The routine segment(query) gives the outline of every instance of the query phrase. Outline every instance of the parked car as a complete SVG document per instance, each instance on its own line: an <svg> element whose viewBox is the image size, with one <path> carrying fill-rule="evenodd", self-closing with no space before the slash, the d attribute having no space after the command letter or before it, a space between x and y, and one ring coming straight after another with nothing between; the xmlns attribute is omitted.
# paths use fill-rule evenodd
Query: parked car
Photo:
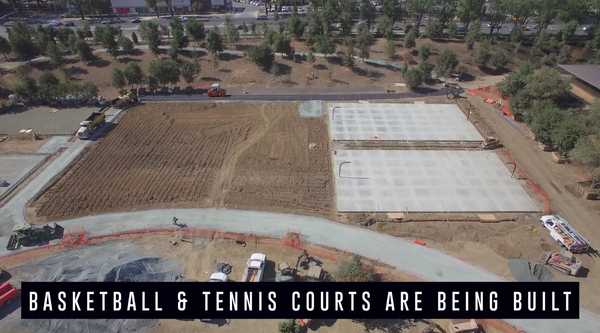
<svg viewBox="0 0 600 333"><path fill-rule="evenodd" d="M141 22L140 18L137 17L133 19L129 22L131 23L138 24L136 23L141 23Z"/></svg>

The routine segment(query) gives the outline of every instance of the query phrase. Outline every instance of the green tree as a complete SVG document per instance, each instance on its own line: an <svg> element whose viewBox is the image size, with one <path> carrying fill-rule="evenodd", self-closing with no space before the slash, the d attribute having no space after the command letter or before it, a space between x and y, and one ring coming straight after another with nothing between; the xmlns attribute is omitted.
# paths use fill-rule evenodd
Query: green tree
<svg viewBox="0 0 600 333"><path fill-rule="evenodd" d="M343 63L347 66L351 68L354 66L354 42L351 37L347 37L344 42L344 44L346 48L344 55Z"/></svg>
<svg viewBox="0 0 600 333"><path fill-rule="evenodd" d="M289 57L293 55L293 49L291 45L291 39L284 33L277 33L274 39L272 46L275 52L282 53Z"/></svg>
<svg viewBox="0 0 600 333"><path fill-rule="evenodd" d="M0 37L0 54L2 54L4 56L5 60L8 60L8 56L9 56L12 50L9 41L5 38L1 36Z"/></svg>
<svg viewBox="0 0 600 333"><path fill-rule="evenodd" d="M436 71L440 77L446 77L453 72L456 67L458 66L459 62L455 53L449 49L444 49L440 55L437 61L436 67Z"/></svg>
<svg viewBox="0 0 600 333"><path fill-rule="evenodd" d="M370 27L374 21L376 16L376 10L370 0L360 0L359 10L360 18L361 20L365 21L368 27Z"/></svg>
<svg viewBox="0 0 600 333"><path fill-rule="evenodd" d="M332 38L330 38L325 32L317 37L315 50L320 53L325 54L332 54L336 51L336 46Z"/></svg>
<svg viewBox="0 0 600 333"><path fill-rule="evenodd" d="M150 8L152 8L155 13L157 18L160 18L159 5L158 7L159 1L160 0L145 0L146 6Z"/></svg>
<svg viewBox="0 0 600 333"><path fill-rule="evenodd" d="M481 29L481 25L479 21L476 21L472 24L471 24L465 37L465 41L469 50L473 49L475 42L479 40L479 37Z"/></svg>
<svg viewBox="0 0 600 333"><path fill-rule="evenodd" d="M304 33L304 32L306 25L304 21L296 14L294 14L288 21L288 31L297 39L301 38Z"/></svg>
<svg viewBox="0 0 600 333"><path fill-rule="evenodd" d="M470 24L474 21L479 20L483 12L483 8L485 1L483 0L458 0L457 14L461 21L464 25L466 30L468 30Z"/></svg>
<svg viewBox="0 0 600 333"><path fill-rule="evenodd" d="M180 53L183 48L187 47L188 42L187 37L185 34L184 27L179 17L176 16L170 19L170 30L172 37L170 45L172 52L176 55Z"/></svg>
<svg viewBox="0 0 600 333"><path fill-rule="evenodd" d="M457 38L458 36L458 28L457 24L453 21L451 21L448 26L448 37L451 38Z"/></svg>
<svg viewBox="0 0 600 333"><path fill-rule="evenodd" d="M563 156L567 156L570 151L575 148L576 145L582 135L582 129L580 125L578 120L572 116L558 123L551 133L553 142L556 146L559 152Z"/></svg>
<svg viewBox="0 0 600 333"><path fill-rule="evenodd" d="M509 56L508 55L505 51L501 49L497 49L492 54L490 59L490 63L496 70L500 71L506 69L506 67L510 62Z"/></svg>
<svg viewBox="0 0 600 333"><path fill-rule="evenodd" d="M599 133L581 137L578 141L575 147L571 153L571 156L577 161L584 164L589 167L596 168L600 167L600 133Z"/></svg>
<svg viewBox="0 0 600 333"><path fill-rule="evenodd" d="M37 82L33 79L29 77L23 77L18 79L15 85L14 90L17 95L23 99L27 101L36 101L38 94L38 87Z"/></svg>
<svg viewBox="0 0 600 333"><path fill-rule="evenodd" d="M8 30L8 38L10 46L12 51L19 60L28 60L32 58L38 54L38 50L37 47L33 41L31 32L27 25L21 22L17 22L12 28Z"/></svg>
<svg viewBox="0 0 600 333"><path fill-rule="evenodd" d="M263 69L265 71L269 71L273 64L274 60L274 56L273 52L271 48L268 44L264 43L258 46L250 48L248 52L248 56L252 62L253 62Z"/></svg>
<svg viewBox="0 0 600 333"><path fill-rule="evenodd" d="M490 60L492 56L491 46L489 42L486 41L479 44L475 51L474 60L477 65L484 68L488 67Z"/></svg>
<svg viewBox="0 0 600 333"><path fill-rule="evenodd" d="M80 61L85 62L90 62L94 60L95 58L89 45L83 40L79 40L77 44L76 45L77 50Z"/></svg>
<svg viewBox="0 0 600 333"><path fill-rule="evenodd" d="M531 115L531 121L530 126L538 141L546 145L552 145L555 143L553 139L553 134L559 123L563 122L565 119L565 114L559 109L557 107L550 104L544 104L538 109L533 111Z"/></svg>
<svg viewBox="0 0 600 333"><path fill-rule="evenodd" d="M302 328L301 326L297 324L296 320L292 319L291 319L280 322L278 326L279 333L300 333L302 332Z"/></svg>
<svg viewBox="0 0 600 333"><path fill-rule="evenodd" d="M426 45L422 45L418 50L418 54L421 62L427 62L431 54L431 49L430 47Z"/></svg>
<svg viewBox="0 0 600 333"><path fill-rule="evenodd" d="M134 42L130 39L124 36L120 36L119 40L118 41L119 46L124 54L131 54L133 53L135 49Z"/></svg>
<svg viewBox="0 0 600 333"><path fill-rule="evenodd" d="M363 60L369 58L370 54L370 49L372 42L373 44L373 39L370 33L367 24L361 23L358 27L357 39L356 43L359 51L359 55Z"/></svg>
<svg viewBox="0 0 600 333"><path fill-rule="evenodd" d="M197 64L189 62L185 62L181 67L181 75L186 82L186 83L190 84L192 83L199 72L199 67Z"/></svg>
<svg viewBox="0 0 600 333"><path fill-rule="evenodd" d="M126 78L123 71L117 68L114 68L112 72L112 86L120 90L127 84Z"/></svg>
<svg viewBox="0 0 600 333"><path fill-rule="evenodd" d="M160 37L159 24L153 21L143 21L140 25L140 32L143 38L148 44L149 48L153 54L158 55L160 52L160 48L159 48L161 40Z"/></svg>
<svg viewBox="0 0 600 333"><path fill-rule="evenodd" d="M156 59L151 62L149 68L149 75L157 79L159 83L163 85L170 84L175 84L179 81L180 73L180 69L178 63L170 59Z"/></svg>
<svg viewBox="0 0 600 333"><path fill-rule="evenodd" d="M358 256L354 256L349 260L345 261L341 263L335 276L337 281L348 282L369 282L375 280L375 274L373 270L363 264L361 260Z"/></svg>
<svg viewBox="0 0 600 333"><path fill-rule="evenodd" d="M386 39L386 42L384 52L387 58L390 59L395 59L396 57L396 44L394 40L392 39Z"/></svg>
<svg viewBox="0 0 600 333"><path fill-rule="evenodd" d="M518 70L511 73L507 76L504 79L498 86L500 90L504 96L515 96L518 92L523 90L527 84L529 80L529 75L533 74L533 69L530 64L526 63L521 65Z"/></svg>
<svg viewBox="0 0 600 333"><path fill-rule="evenodd" d="M404 77L406 81L407 86L412 90L414 90L421 86L423 82L423 73L417 68L411 68L406 70Z"/></svg>
<svg viewBox="0 0 600 333"><path fill-rule="evenodd" d="M239 37L239 32L235 26L232 22L230 16L226 16L225 19L224 29L224 33L226 41L229 45L234 45L239 41L240 35Z"/></svg>
<svg viewBox="0 0 600 333"><path fill-rule="evenodd" d="M134 32L132 32L131 37L132 42L136 45L140 44L139 43L139 40L137 34Z"/></svg>
<svg viewBox="0 0 600 333"><path fill-rule="evenodd" d="M130 86L137 85L141 84L143 81L143 72L141 68L137 63L133 62L132 62L127 65L123 71L123 74L127 82Z"/></svg>
<svg viewBox="0 0 600 333"><path fill-rule="evenodd" d="M569 89L568 83L563 80L558 70L550 68L542 68L537 70L529 76L526 88L527 93L535 100L551 100L556 101L567 94Z"/></svg>
<svg viewBox="0 0 600 333"><path fill-rule="evenodd" d="M48 57L50 58L50 62L53 66L58 67L63 65L64 63L64 58L62 50L55 44L57 43L50 43L47 50Z"/></svg>
<svg viewBox="0 0 600 333"><path fill-rule="evenodd" d="M57 96L58 98L60 81L50 72L44 72L40 77L38 81L38 93L39 99L43 102L47 103L53 101Z"/></svg>
<svg viewBox="0 0 600 333"><path fill-rule="evenodd" d="M422 23L423 18L426 14L431 12L433 4L433 0L408 0L407 3L409 13L414 16L415 20L415 30L416 30L415 34L418 34Z"/></svg>
<svg viewBox="0 0 600 333"><path fill-rule="evenodd" d="M378 33L379 33L385 38L393 38L393 27L394 23L392 19L387 16L382 16L378 18L377 23L377 27Z"/></svg>
<svg viewBox="0 0 600 333"><path fill-rule="evenodd" d="M218 57L219 53L223 51L223 40L217 28L213 28L215 29L210 30L207 36L207 45L208 51L212 54L215 59Z"/></svg>
<svg viewBox="0 0 600 333"><path fill-rule="evenodd" d="M405 36L404 41L404 47L408 49L411 49L415 47L416 45L416 39L417 35L415 31L415 29L411 29Z"/></svg>
<svg viewBox="0 0 600 333"><path fill-rule="evenodd" d="M206 38L206 34L204 25L199 21L195 19L192 18L187 21L186 25L186 29L188 36L190 36L192 40L198 44L198 47L202 41Z"/></svg>

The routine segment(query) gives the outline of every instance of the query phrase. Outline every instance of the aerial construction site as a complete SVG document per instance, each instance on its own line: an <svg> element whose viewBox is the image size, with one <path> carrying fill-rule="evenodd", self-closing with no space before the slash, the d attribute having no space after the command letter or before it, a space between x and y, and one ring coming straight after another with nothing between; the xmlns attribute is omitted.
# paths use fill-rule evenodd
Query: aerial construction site
<svg viewBox="0 0 600 333"><path fill-rule="evenodd" d="M489 126L467 101L456 104L443 98L418 99L378 102L246 102L224 101L194 102L148 102L125 109L109 109L102 134L93 140L73 137L43 145L52 149L42 161L32 159L31 171L24 175L22 182L6 196L3 208L3 240L13 242L0 261L13 280L90 281L176 281L182 278L200 281L264 281L344 279L338 269L355 253L382 281L526 279L547 278L553 274L536 275L525 266L536 264L559 269L554 279L582 281L582 306L597 310L600 305L592 295L600 287L597 278L581 279L581 269L592 269L594 262L555 255L540 261L546 252L559 250L538 219L548 207L540 187L520 169ZM97 322L102 329L132 328L156 333L173 329L219 331L221 326L203 322L149 321ZM427 259L429 248L470 272L468 277L452 268L433 268L418 262ZM519 326L530 322L479 321L490 332L516 332ZM359 322L339 321L328 326L312 323L314 330L361 332ZM15 311L6 317L7 327L40 331L47 323L20 321ZM449 322L441 320L403 322L402 331L420 332L426 327L447 327ZM79 330L86 321L53 321L52 327ZM233 331L263 322L225 323ZM26 149L26 144L12 141L17 149ZM23 221L30 227L12 230ZM581 236L578 242L589 242Z"/></svg>

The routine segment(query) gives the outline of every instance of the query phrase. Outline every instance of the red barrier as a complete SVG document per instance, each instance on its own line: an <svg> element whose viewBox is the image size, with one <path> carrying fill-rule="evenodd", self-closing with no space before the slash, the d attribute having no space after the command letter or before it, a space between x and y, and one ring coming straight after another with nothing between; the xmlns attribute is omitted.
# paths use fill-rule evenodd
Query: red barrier
<svg viewBox="0 0 600 333"><path fill-rule="evenodd" d="M485 103L496 105L502 112L506 116L514 118L513 114L510 107L510 100L502 95L498 88L495 86L488 86L472 89L468 89L467 93L473 96L478 96L483 98Z"/></svg>

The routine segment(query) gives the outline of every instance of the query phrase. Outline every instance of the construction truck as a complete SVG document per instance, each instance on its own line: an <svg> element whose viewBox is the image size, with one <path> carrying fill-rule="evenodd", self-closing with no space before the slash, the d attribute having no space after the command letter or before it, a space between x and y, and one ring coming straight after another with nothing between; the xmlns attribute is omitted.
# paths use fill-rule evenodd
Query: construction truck
<svg viewBox="0 0 600 333"><path fill-rule="evenodd" d="M591 249L590 242L575 230L565 219L558 215L545 215L547 216L542 216L540 220L544 227L549 230L551 237L567 250L572 253L583 253L587 252Z"/></svg>
<svg viewBox="0 0 600 333"><path fill-rule="evenodd" d="M244 282L258 282L262 281L264 271L266 262L266 255L261 253L253 253L247 262L245 271L242 280Z"/></svg>
<svg viewBox="0 0 600 333"><path fill-rule="evenodd" d="M34 246L47 243L52 240L63 238L64 228L56 223L51 223L53 224L41 225L22 224L14 227L7 245L7 250L16 250L23 246Z"/></svg>
<svg viewBox="0 0 600 333"><path fill-rule="evenodd" d="M228 280L228 275L222 272L215 272L210 275L208 282L227 282Z"/></svg>
<svg viewBox="0 0 600 333"><path fill-rule="evenodd" d="M485 150L493 150L502 147L502 146L497 138L493 137L486 137L484 141L482 143L481 148Z"/></svg>
<svg viewBox="0 0 600 333"><path fill-rule="evenodd" d="M5 283L0 284L0 308L4 306L4 305L13 301L18 298L18 291L13 285L8 282L3 282Z"/></svg>
<svg viewBox="0 0 600 333"><path fill-rule="evenodd" d="M138 103L138 99L137 94L133 91L128 91L128 92L120 96L114 100L112 102L112 106L119 109L125 109Z"/></svg>
<svg viewBox="0 0 600 333"><path fill-rule="evenodd" d="M221 88L219 83L215 83L211 85L208 91L208 96L211 97L225 97L226 95L226 90L222 88Z"/></svg>
<svg viewBox="0 0 600 333"><path fill-rule="evenodd" d="M80 127L76 133L77 137L84 140L89 139L94 131L105 123L105 114L102 112L94 112L80 123Z"/></svg>
<svg viewBox="0 0 600 333"><path fill-rule="evenodd" d="M578 276L582 266L582 262L578 259L571 253L564 251L559 252L549 252L545 254L543 259L543 263L565 274L573 276Z"/></svg>
<svg viewBox="0 0 600 333"><path fill-rule="evenodd" d="M473 319L468 320L452 319L449 324L447 332L452 333L480 333L481 331L476 321Z"/></svg>

